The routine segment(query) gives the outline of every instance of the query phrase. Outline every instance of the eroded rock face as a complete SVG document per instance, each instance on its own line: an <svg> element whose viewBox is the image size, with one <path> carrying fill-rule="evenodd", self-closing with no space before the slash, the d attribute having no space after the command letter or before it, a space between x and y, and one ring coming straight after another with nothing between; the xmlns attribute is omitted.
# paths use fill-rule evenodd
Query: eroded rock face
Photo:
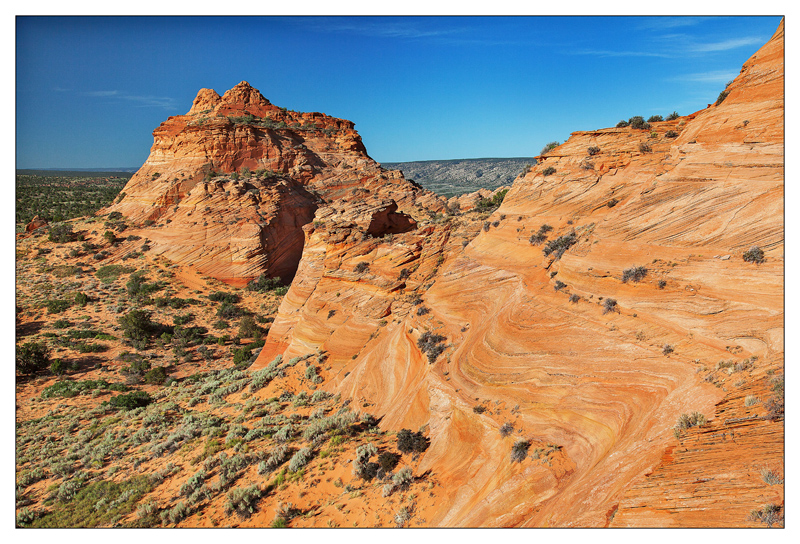
<svg viewBox="0 0 800 544"><path fill-rule="evenodd" d="M25 228L26 232L31 232L37 229L48 225L48 222L37 215L35 215L31 221L27 224Z"/></svg>
<svg viewBox="0 0 800 544"><path fill-rule="evenodd" d="M352 122L317 113L298 113L275 106L244 81L220 97L215 91L201 88L188 114L171 117L154 131L154 143L147 161L124 188L122 198L103 212L119 211L130 221L143 225L156 253L234 285L241 285L264 272L290 281L294 274L305 242L302 227L310 222L319 206L354 201L376 216L361 219L374 223L371 233L401 232L415 228L412 215L421 213L422 208L443 209L444 201L403 178L401 172L384 170L368 156Z"/></svg>
<svg viewBox="0 0 800 544"><path fill-rule="evenodd" d="M432 441L420 467L435 472L441 483L441 508L426 519L431 526L747 526L749 510L783 500L782 488L761 483L748 459L759 440L766 444L761 462L782 464L783 422L762 420L763 410L738 408L745 393L769 394L769 377L783 368L783 180L783 22L773 38L746 63L723 103L672 121L654 123L651 129L612 128L577 133L517 179L502 204L467 245L454 237L451 224L437 224L379 238L366 236L367 221L345 223L347 209L317 208L314 226L307 226L302 261L255 368L263 366L279 352L286 357L327 350L336 389L379 418L384 429L424 428ZM702 412L711 422L675 435L673 428L681 413ZM513 443L529 440L528 456L520 463L510 462ZM742 253L755 244L765 250L765 263L744 262ZM441 352L430 351L425 332L443 336ZM627 268L646 268L643 278L625 280ZM504 438L498 430L506 422L513 424L513 434ZM686 494L692 494L691 509L684 508Z"/></svg>

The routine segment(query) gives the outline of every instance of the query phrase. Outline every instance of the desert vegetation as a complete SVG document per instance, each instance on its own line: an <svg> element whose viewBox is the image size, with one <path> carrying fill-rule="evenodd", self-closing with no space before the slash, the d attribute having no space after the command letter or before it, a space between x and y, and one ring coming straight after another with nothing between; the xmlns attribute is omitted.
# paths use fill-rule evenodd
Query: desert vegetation
<svg viewBox="0 0 800 544"><path fill-rule="evenodd" d="M130 176L103 177L48 175L26 175L16 174L16 224L19 231L37 215L49 222L53 223L90 215L111 203L119 194Z"/></svg>

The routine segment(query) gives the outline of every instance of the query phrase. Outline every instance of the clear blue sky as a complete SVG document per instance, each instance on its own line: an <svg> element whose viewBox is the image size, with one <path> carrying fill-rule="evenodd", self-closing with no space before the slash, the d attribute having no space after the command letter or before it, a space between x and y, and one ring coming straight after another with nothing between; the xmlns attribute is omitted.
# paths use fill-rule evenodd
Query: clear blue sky
<svg viewBox="0 0 800 544"><path fill-rule="evenodd" d="M300 111L318 111L354 121L371 157L381 162L461 158L534 156L551 140L564 141L572 131L612 126L634 115L687 114L706 107L738 73L743 62L771 37L780 22L780 17L428 17L19 17L16 21L16 168L140 166L148 156L154 129L169 116L187 113L199 88L208 87L222 93L245 79L276 105Z"/></svg>

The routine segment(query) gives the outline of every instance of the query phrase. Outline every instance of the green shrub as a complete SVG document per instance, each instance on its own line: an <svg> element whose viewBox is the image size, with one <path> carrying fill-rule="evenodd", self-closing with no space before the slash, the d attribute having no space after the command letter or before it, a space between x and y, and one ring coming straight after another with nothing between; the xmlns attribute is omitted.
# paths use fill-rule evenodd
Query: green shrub
<svg viewBox="0 0 800 544"><path fill-rule="evenodd" d="M429 445L429 440L420 432L414 433L407 429L402 429L397 435L397 449L403 453L420 453L425 451Z"/></svg>
<svg viewBox="0 0 800 544"><path fill-rule="evenodd" d="M601 151L599 147L597 146L591 146L587 149L588 155L593 156L597 154Z"/></svg>
<svg viewBox="0 0 800 544"><path fill-rule="evenodd" d="M426 331L420 337L416 343L422 352L427 354L429 363L435 362L438 357L447 347L442 343L446 340L446 337Z"/></svg>
<svg viewBox="0 0 800 544"><path fill-rule="evenodd" d="M239 325L239 330L238 335L242 338L255 338L256 336L260 336L261 332L255 321L254 317L251 315L246 315L240 320Z"/></svg>
<svg viewBox="0 0 800 544"><path fill-rule="evenodd" d="M625 128L629 126L630 124L628 121L622 120L617 123L616 128Z"/></svg>
<svg viewBox="0 0 800 544"><path fill-rule="evenodd" d="M308 463L311 459L312 455L312 451L310 447L306 447L301 449L294 454L290 460L288 467L290 472L297 472Z"/></svg>
<svg viewBox="0 0 800 544"><path fill-rule="evenodd" d="M531 443L527 440L520 440L515 442L512 448L511 455L511 462L521 463L527 456L528 449L530 448Z"/></svg>
<svg viewBox="0 0 800 544"><path fill-rule="evenodd" d="M86 294L82 292L77 292L74 299L76 305L83 307L90 301L90 299Z"/></svg>
<svg viewBox="0 0 800 544"><path fill-rule="evenodd" d="M138 309L132 310L123 316L118 318L118 322L123 330L124 336L132 340L145 342L163 330L163 326L151 320L151 313L145 310Z"/></svg>
<svg viewBox="0 0 800 544"><path fill-rule="evenodd" d="M110 283L117 279L121 274L134 272L135 268L128 267L121 265L108 265L101 267L95 272L95 276L104 283Z"/></svg>
<svg viewBox="0 0 800 544"><path fill-rule="evenodd" d="M104 380L83 380L79 381L63 380L45 388L41 393L41 397L45 399L54 397L71 398L87 391L102 390L127 391L127 387L123 384L119 383L110 383Z"/></svg>
<svg viewBox="0 0 800 544"><path fill-rule="evenodd" d="M619 312L616 299L606 298L603 302L603 307L604 309L603 314L615 311Z"/></svg>
<svg viewBox="0 0 800 544"><path fill-rule="evenodd" d="M675 131L674 130L670 130L665 133L665 137L670 138L677 138L679 134Z"/></svg>
<svg viewBox="0 0 800 544"><path fill-rule="evenodd" d="M543 250L544 256L554 255L554 261L559 260L564 253L573 245L577 243L578 239L575 231L562 236L554 240L548 241Z"/></svg>
<svg viewBox="0 0 800 544"><path fill-rule="evenodd" d="M52 361L50 365L50 372L55 375L59 376L64 374L68 369L68 364L61 359L57 358Z"/></svg>
<svg viewBox="0 0 800 544"><path fill-rule="evenodd" d="M50 361L49 357L50 353L49 349L44 343L34 342L30 342L25 344L16 346L16 370L23 374L33 374L38 371L48 368Z"/></svg>
<svg viewBox="0 0 800 544"><path fill-rule="evenodd" d="M561 145L561 143L557 141L554 141L550 142L545 145L540 153L540 155L544 155L553 149Z"/></svg>
<svg viewBox="0 0 800 544"><path fill-rule="evenodd" d="M631 128L638 129L649 129L650 127L649 123L646 122L642 116L634 116L629 119L629 124Z"/></svg>
<svg viewBox="0 0 800 544"><path fill-rule="evenodd" d="M651 153L652 151L652 147L647 143L643 142L639 144L639 151L642 153Z"/></svg>
<svg viewBox="0 0 800 544"><path fill-rule="evenodd" d="M225 504L225 511L226 515L230 515L235 512L240 518L245 519L250 517L256 510L255 506L262 495L262 491L257 484L246 487L241 487L235 488L229 492L227 496L228 500Z"/></svg>
<svg viewBox="0 0 800 544"><path fill-rule="evenodd" d="M557 171L556 170L553 166L548 166L542 170L542 175L544 176L548 176L553 174Z"/></svg>
<svg viewBox="0 0 800 544"><path fill-rule="evenodd" d="M243 309L228 301L223 301L218 308L216 314L218 318L226 319L230 319L235 318L240 316L244 313Z"/></svg>
<svg viewBox="0 0 800 544"><path fill-rule="evenodd" d="M747 262L752 262L758 264L765 262L764 252L757 246L753 246L743 254L743 260Z"/></svg>
<svg viewBox="0 0 800 544"><path fill-rule="evenodd" d="M252 351L244 346L243 348L233 349L233 361L235 366L239 367L247 363L252 356Z"/></svg>
<svg viewBox="0 0 800 544"><path fill-rule="evenodd" d="M476 208L480 211L491 211L495 209L499 208L508 192L508 189L503 189L505 190L500 191L495 194L490 198L482 199L476 204Z"/></svg>
<svg viewBox="0 0 800 544"><path fill-rule="evenodd" d="M501 427L499 431L502 438L503 437L504 438L511 435L513 433L514 427L513 423L509 422L505 422Z"/></svg>
<svg viewBox="0 0 800 544"><path fill-rule="evenodd" d="M144 381L149 384L158 385L162 385L166 381L167 377L166 371L164 367L157 367L147 371L144 375Z"/></svg>
<svg viewBox="0 0 800 544"><path fill-rule="evenodd" d="M730 91L726 89L721 92L718 96L717 101L716 99L715 106L716 106L720 105L727 97L728 96Z"/></svg>
<svg viewBox="0 0 800 544"><path fill-rule="evenodd" d="M64 329L69 327L73 324L72 323L66 319L61 318L57 320L52 323L52 327L56 329Z"/></svg>
<svg viewBox="0 0 800 544"><path fill-rule="evenodd" d="M253 280L247 284L247 290L260 292L264 293L269 292L276 292L274 293L283 292L280 294L285 294L284 290L288 290L288 287L284 286L280 277L271 278L265 274L261 274L256 280Z"/></svg>
<svg viewBox="0 0 800 544"><path fill-rule="evenodd" d="M146 276L143 271L138 271L133 273L129 276L129 280L126 284L126 287L129 297L141 297L157 291L163 288L163 284L160 282L149 283L145 282Z"/></svg>
<svg viewBox="0 0 800 544"><path fill-rule="evenodd" d="M547 233L553 230L551 226L546 224L542 224L536 233L532 234L529 239L529 243L533 245L537 245L545 241L547 237Z"/></svg>
<svg viewBox="0 0 800 544"><path fill-rule="evenodd" d="M681 116L675 111L674 111L666 117L666 121L670 121L678 119Z"/></svg>
<svg viewBox="0 0 800 544"><path fill-rule="evenodd" d="M623 283L627 283L628 281L639 282L647 275L647 271L646 267L642 266L637 266L628 268L623 271L622 279Z"/></svg>
<svg viewBox="0 0 800 544"><path fill-rule="evenodd" d="M70 307L72 303L66 300L50 300L46 302L46 304L49 314L55 314L60 313L64 311Z"/></svg>
<svg viewBox="0 0 800 544"><path fill-rule="evenodd" d="M72 226L63 222L53 223L49 230L48 237L49 241L57 243L67 243L72 241L75 239L75 235L72 230Z"/></svg>
<svg viewBox="0 0 800 544"><path fill-rule="evenodd" d="M354 268L354 272L358 273L359 274L363 273L369 270L369 263L365 261L360 261Z"/></svg>
<svg viewBox="0 0 800 544"><path fill-rule="evenodd" d="M649 123L655 122L659 122L663 121L663 117L660 115L653 115L646 121Z"/></svg>
<svg viewBox="0 0 800 544"><path fill-rule="evenodd" d="M380 453L378 457L378 463L383 471L385 473L389 473L395 468L398 463L400 459L400 455L392 452L385 451Z"/></svg>
<svg viewBox="0 0 800 544"><path fill-rule="evenodd" d="M235 304L239 302L240 298L238 294L224 292L220 291L217 291L208 296L208 299L214 302L223 302L231 304Z"/></svg>
<svg viewBox="0 0 800 544"><path fill-rule="evenodd" d="M187 313L188 314L180 315L176 314L173 318L173 322L175 326L181 326L189 323L194 320L194 315Z"/></svg>
<svg viewBox="0 0 800 544"><path fill-rule="evenodd" d="M80 489L64 490L70 492L72 498L68 502L59 504L57 508L53 508L49 513L42 515L31 524L32 527L50 528L87 527L111 526L121 517L132 511L136 503L153 488L148 476L137 476L132 479L120 482L106 481L102 480L89 483ZM96 508L97 504L104 499L106 507Z"/></svg>
<svg viewBox="0 0 800 544"><path fill-rule="evenodd" d="M146 406L152 402L152 398L145 392L141 391L135 391L130 393L116 396L112 398L109 402L112 407L124 410L129 410Z"/></svg>

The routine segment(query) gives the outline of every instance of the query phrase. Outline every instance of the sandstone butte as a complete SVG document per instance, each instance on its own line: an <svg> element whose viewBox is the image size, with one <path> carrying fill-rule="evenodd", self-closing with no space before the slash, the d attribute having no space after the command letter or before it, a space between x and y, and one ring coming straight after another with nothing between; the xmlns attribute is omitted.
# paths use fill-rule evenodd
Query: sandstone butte
<svg viewBox="0 0 800 544"><path fill-rule="evenodd" d="M418 468L436 474L444 497L425 514L429 526L690 527L762 526L747 515L767 503L783 505L783 486L768 486L760 477L761 468L783 469L784 420L763 417L774 377L783 373L784 167L784 24L745 64L722 102L678 119L652 123L651 129L611 128L573 133L568 141L538 158L538 164L516 179L501 206L469 237L456 220L430 221L447 203L371 161L351 123L323 115L281 111L244 82L221 96L204 88L187 115L172 117L157 129L151 155L111 209L132 219L158 223L143 229L158 253L236 286L264 272L294 278L254 369L262 368L279 353L289 357L326 350L335 371L325 387L370 408L384 430L422 429L432 441ZM544 244L529 241L542 225L552 226L547 242L575 233L573 246L544 256ZM445 337L431 363L418 342L426 331ZM709 420L703 425L673 432L680 415L700 411ZM511 463L512 444L519 440L530 441L529 455L520 463ZM745 262L741 255L754 245L764 249L765 263ZM648 270L642 281L622 281L623 271L638 265ZM272 170L268 176L230 178L243 168ZM500 426L513 423L511 436L502 437ZM226 116L255 116L241 125ZM746 407L747 396L763 401Z"/></svg>

